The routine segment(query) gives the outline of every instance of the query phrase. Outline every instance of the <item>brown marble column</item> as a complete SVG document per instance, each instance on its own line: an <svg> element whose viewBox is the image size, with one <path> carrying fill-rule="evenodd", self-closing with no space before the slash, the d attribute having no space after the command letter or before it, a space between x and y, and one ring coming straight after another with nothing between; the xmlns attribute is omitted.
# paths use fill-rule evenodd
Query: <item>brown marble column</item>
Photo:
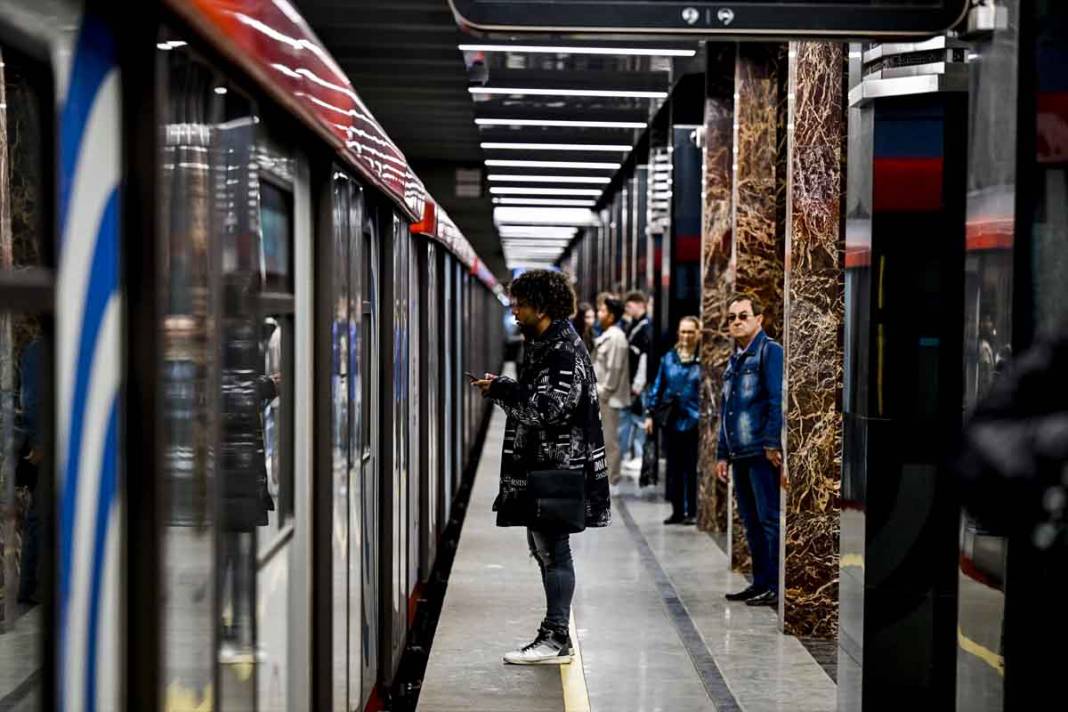
<svg viewBox="0 0 1068 712"><path fill-rule="evenodd" d="M773 339L780 340L782 332L783 268L785 235L786 137L786 45L779 43L739 43L735 77L734 173L734 206L732 260L735 291L751 293L761 300L765 307L764 328ZM749 569L750 560L740 519L734 506L730 541L732 568L744 571Z"/></svg>
<svg viewBox="0 0 1068 712"><path fill-rule="evenodd" d="M723 371L732 345L725 326L726 305L733 288L733 274L731 270L733 199L733 157L734 83L736 44L708 44L707 86L704 124L701 297L702 417L699 466L698 527L703 531L726 532L728 520L727 486L716 479L714 471L719 418L718 413Z"/></svg>
<svg viewBox="0 0 1068 712"><path fill-rule="evenodd" d="M784 331L786 395L786 464L789 480L781 516L783 548L783 631L800 636L835 638L837 631L839 510L838 503L842 458L842 422L841 399L843 376L842 333L844 306L844 217L843 208L846 123L844 89L846 78L845 45L827 42L795 42L790 44L788 145L789 161L785 277L785 308Z"/></svg>

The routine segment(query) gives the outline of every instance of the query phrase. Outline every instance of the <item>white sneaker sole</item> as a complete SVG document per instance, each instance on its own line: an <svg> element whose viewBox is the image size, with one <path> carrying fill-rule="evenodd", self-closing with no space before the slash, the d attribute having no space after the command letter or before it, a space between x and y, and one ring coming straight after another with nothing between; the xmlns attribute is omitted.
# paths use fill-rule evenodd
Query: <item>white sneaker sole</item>
<svg viewBox="0 0 1068 712"><path fill-rule="evenodd" d="M573 655L567 655L565 656L558 656L551 658L539 660L510 660L507 658L503 658L504 664L521 665L555 665L568 664L572 662Z"/></svg>

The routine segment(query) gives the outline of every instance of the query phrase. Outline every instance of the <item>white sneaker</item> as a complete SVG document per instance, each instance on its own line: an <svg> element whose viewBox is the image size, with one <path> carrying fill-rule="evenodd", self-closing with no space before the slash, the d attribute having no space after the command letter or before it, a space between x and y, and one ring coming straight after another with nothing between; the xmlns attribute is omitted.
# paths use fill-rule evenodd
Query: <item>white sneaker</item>
<svg viewBox="0 0 1068 712"><path fill-rule="evenodd" d="M572 652L569 642L560 643L552 636L540 631L538 637L531 643L515 651L509 652L503 656L504 663L517 665L564 664L570 663L572 659Z"/></svg>
<svg viewBox="0 0 1068 712"><path fill-rule="evenodd" d="M622 468L628 470L636 470L640 471L642 466L642 458L636 457L624 461L622 464Z"/></svg>
<svg viewBox="0 0 1068 712"><path fill-rule="evenodd" d="M610 496L614 497L619 495L621 491L621 487L618 483L616 484L610 484L609 486L610 492Z"/></svg>

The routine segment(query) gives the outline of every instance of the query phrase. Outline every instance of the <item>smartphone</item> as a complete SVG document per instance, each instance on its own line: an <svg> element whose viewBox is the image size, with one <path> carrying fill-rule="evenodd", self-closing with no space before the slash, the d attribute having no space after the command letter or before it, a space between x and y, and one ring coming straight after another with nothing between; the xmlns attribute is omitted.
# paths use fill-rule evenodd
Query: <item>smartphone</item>
<svg viewBox="0 0 1068 712"><path fill-rule="evenodd" d="M477 376L474 374L470 372L464 371L464 375L468 377L472 382L474 381L481 380L481 377Z"/></svg>

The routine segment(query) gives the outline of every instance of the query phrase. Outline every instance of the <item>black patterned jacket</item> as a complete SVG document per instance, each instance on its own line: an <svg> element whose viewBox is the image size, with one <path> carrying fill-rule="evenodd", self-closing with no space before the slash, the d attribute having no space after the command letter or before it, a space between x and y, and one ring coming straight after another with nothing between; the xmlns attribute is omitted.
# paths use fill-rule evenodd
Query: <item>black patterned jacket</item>
<svg viewBox="0 0 1068 712"><path fill-rule="evenodd" d="M500 376L491 385L488 396L507 413L499 493L494 505L498 526L528 526L532 508L527 497L527 472L543 469L584 469L586 485L586 523L588 527L604 527L610 523L610 505L604 442L592 363L585 346L568 320L557 320L539 337L526 342L518 380Z"/></svg>

